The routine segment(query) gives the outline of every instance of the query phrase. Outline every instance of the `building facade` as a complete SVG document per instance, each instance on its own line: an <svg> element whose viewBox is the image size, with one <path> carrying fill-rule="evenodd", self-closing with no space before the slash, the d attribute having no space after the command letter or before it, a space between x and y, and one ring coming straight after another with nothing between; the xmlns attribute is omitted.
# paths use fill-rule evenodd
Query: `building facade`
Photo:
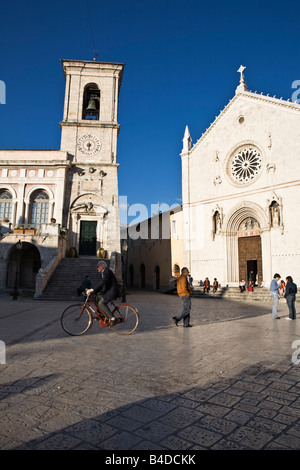
<svg viewBox="0 0 300 470"><path fill-rule="evenodd" d="M182 217L181 205L170 210L155 215L150 218L139 223L125 228L121 232L121 239L126 242L126 250L123 250L123 257L126 268L126 283L129 288L142 288L157 290L167 291L172 283L173 278L177 277L183 266Z"/></svg>
<svg viewBox="0 0 300 470"><path fill-rule="evenodd" d="M190 269L194 280L216 277L223 286L237 286L240 279L252 277L258 286L268 286L276 271L283 277L290 275L300 283L300 243L297 226L300 215L300 208L297 202L300 195L300 105L295 103L249 91L245 82L244 73L245 67L239 68L240 82L232 99L198 141L193 146L188 126L185 131L181 156L182 162L183 229L183 242L184 262Z"/></svg>
<svg viewBox="0 0 300 470"><path fill-rule="evenodd" d="M61 123L61 145L59 150L0 150L0 289L10 289L16 282L16 276L20 287L35 289L38 297L62 257L67 256L98 256L110 258L120 256L120 234L118 204L118 184L117 139L120 127L118 123L118 98L123 74L124 64L83 61L62 60L62 66L66 81L63 119ZM16 243L20 240L22 248L18 254Z"/></svg>

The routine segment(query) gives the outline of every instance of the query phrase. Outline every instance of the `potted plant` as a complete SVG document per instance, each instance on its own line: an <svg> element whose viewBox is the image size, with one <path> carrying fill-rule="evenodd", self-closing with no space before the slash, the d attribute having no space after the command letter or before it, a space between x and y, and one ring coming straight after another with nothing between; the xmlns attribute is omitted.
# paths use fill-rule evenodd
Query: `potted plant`
<svg viewBox="0 0 300 470"><path fill-rule="evenodd" d="M77 251L75 247L71 247L68 251L68 257L71 258L77 258L78 256Z"/></svg>
<svg viewBox="0 0 300 470"><path fill-rule="evenodd" d="M97 251L97 258L104 259L102 258L106 258L106 252L103 247L100 247Z"/></svg>
<svg viewBox="0 0 300 470"><path fill-rule="evenodd" d="M36 234L35 233L35 229L36 228L32 227L27 228L29 227L25 228L25 234L32 235Z"/></svg>
<svg viewBox="0 0 300 470"><path fill-rule="evenodd" d="M24 231L23 226L15 226L14 229L14 233L19 234L23 234Z"/></svg>

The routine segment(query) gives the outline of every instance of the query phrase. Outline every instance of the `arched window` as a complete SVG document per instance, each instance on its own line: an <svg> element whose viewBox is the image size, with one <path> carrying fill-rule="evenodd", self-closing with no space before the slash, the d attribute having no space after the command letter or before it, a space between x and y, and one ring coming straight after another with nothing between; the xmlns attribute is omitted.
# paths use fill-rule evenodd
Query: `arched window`
<svg viewBox="0 0 300 470"><path fill-rule="evenodd" d="M12 208L12 196L10 192L6 190L0 190L0 220L11 220Z"/></svg>
<svg viewBox="0 0 300 470"><path fill-rule="evenodd" d="M83 100L82 119L89 120L99 120L100 104L100 91L96 84L90 84L85 87L83 96Z"/></svg>
<svg viewBox="0 0 300 470"><path fill-rule="evenodd" d="M49 197L45 190L39 190L32 195L31 202L31 216L30 223L33 225L37 225L48 222L49 204Z"/></svg>

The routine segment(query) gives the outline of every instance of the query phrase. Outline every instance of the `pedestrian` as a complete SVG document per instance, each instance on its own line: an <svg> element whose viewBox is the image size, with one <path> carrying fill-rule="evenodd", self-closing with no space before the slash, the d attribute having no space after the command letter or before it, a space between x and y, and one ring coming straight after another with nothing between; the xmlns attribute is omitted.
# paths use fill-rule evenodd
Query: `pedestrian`
<svg viewBox="0 0 300 470"><path fill-rule="evenodd" d="M100 275L101 279L98 287L94 289L89 289L85 292L89 296L93 291L96 295L95 299L99 308L106 318L108 320L109 326L113 326L115 319L112 314L108 306L108 303L118 298L120 296L118 283L116 278L112 271L108 268L105 261L101 260L97 264L96 268Z"/></svg>
<svg viewBox="0 0 300 470"><path fill-rule="evenodd" d="M218 283L217 278L214 278L213 285L213 293L215 293L217 291L218 287Z"/></svg>
<svg viewBox="0 0 300 470"><path fill-rule="evenodd" d="M272 318L275 319L279 319L281 318L277 315L277 311L279 299L279 286L278 281L280 280L281 276L277 273L275 273L272 280L270 285L270 289L273 299L272 314Z"/></svg>
<svg viewBox="0 0 300 470"><path fill-rule="evenodd" d="M249 279L248 290L248 292L253 292L254 288L253 286L253 282L252 279Z"/></svg>
<svg viewBox="0 0 300 470"><path fill-rule="evenodd" d="M244 279L241 279L240 283L239 284L240 291L243 292L246 290L246 283Z"/></svg>
<svg viewBox="0 0 300 470"><path fill-rule="evenodd" d="M192 289L188 281L189 271L187 267L183 267L181 272L181 276L179 278L177 282L177 295L182 298L183 308L181 312L178 316L173 316L172 319L177 327L179 321L183 320L183 327L193 327L190 323L191 299Z"/></svg>
<svg viewBox="0 0 300 470"><path fill-rule="evenodd" d="M285 284L284 280L281 280L279 288L279 291L280 297L284 297L285 291Z"/></svg>
<svg viewBox="0 0 300 470"><path fill-rule="evenodd" d="M209 277L206 277L204 283L204 288L203 290L205 294L205 292L209 293L210 287L210 282L208 278Z"/></svg>
<svg viewBox="0 0 300 470"><path fill-rule="evenodd" d="M81 284L81 286L77 289L78 295L79 297L81 294L81 293L86 291L86 290L91 288L91 283L90 279L88 275L86 275Z"/></svg>
<svg viewBox="0 0 300 470"><path fill-rule="evenodd" d="M292 277L287 275L286 280L286 285L285 296L289 311L289 317L285 318L288 320L295 320L296 318L296 314L295 303L297 291L297 286L293 281Z"/></svg>

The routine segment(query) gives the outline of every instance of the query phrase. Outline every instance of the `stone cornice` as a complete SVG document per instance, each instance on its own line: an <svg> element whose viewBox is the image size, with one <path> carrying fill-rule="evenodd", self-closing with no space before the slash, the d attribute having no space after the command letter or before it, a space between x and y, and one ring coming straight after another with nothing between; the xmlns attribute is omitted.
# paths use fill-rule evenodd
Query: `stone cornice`
<svg viewBox="0 0 300 470"><path fill-rule="evenodd" d="M105 122L93 121L85 121L87 120L80 121L76 121L76 120L72 121L68 120L69 121L62 121L59 123L60 127L64 126L75 127L95 128L99 129L104 128L120 129L120 124L116 123Z"/></svg>
<svg viewBox="0 0 300 470"><path fill-rule="evenodd" d="M223 201L235 199L240 199L242 195L244 198L263 193L268 193L296 186L300 186L300 180L295 180L287 182L281 183L268 186L263 186L255 189L251 189L251 188L246 191L241 190L234 193L229 193L222 196L213 196L209 198L195 201L191 203L187 202L183 203L183 207L195 207L198 205L212 204L219 203Z"/></svg>
<svg viewBox="0 0 300 470"><path fill-rule="evenodd" d="M12 161L10 160L1 160L0 163L0 169L3 168L17 168L24 167L22 168L35 167L70 167L72 163L68 160L64 160L60 161L58 160L49 161L41 160L31 160L33 161L23 160Z"/></svg>

